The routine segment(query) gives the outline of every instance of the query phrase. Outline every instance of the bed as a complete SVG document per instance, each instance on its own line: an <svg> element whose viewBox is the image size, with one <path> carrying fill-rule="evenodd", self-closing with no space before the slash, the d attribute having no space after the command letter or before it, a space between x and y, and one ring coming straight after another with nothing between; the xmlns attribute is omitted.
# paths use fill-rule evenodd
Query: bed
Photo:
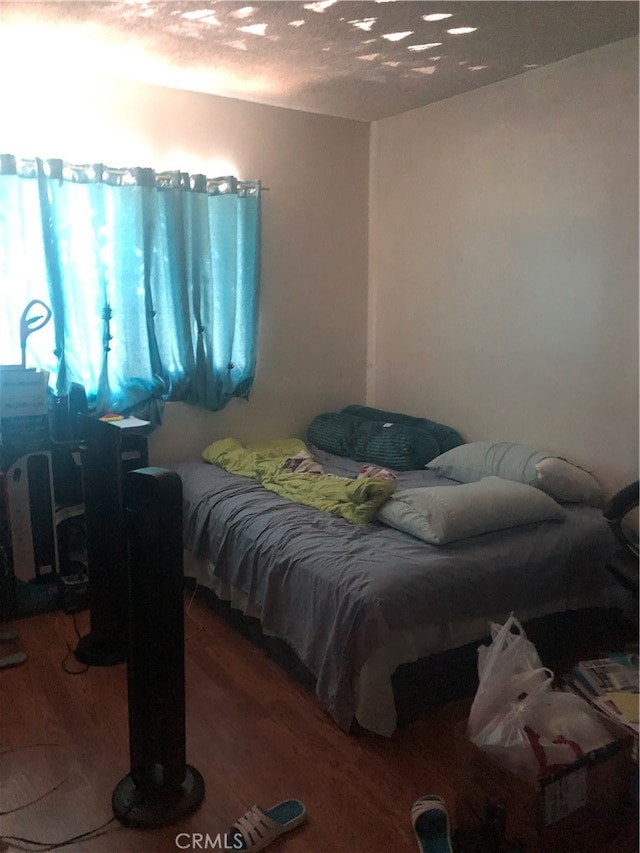
<svg viewBox="0 0 640 853"><path fill-rule="evenodd" d="M294 501L266 489L258 479L233 473L199 458L170 465L183 482L185 573L260 622L263 632L285 642L313 676L317 699L341 728L348 732L354 723L379 735L392 736L398 722L391 676L399 666L485 638L490 621L503 621L512 612L523 622L545 615L589 607L612 607L619 603L619 591L603 564L617 546L598 508L575 503L563 505L562 519L525 524L439 545L430 544L376 519L360 524ZM460 486L460 482L424 467L395 472L397 490ZM357 479L363 462L309 445L310 452L328 475Z"/></svg>

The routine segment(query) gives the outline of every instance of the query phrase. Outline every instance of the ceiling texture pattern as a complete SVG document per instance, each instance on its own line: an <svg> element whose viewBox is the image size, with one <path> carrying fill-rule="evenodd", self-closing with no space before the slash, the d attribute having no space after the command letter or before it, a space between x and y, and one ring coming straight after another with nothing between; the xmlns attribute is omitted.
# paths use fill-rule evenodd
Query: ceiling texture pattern
<svg viewBox="0 0 640 853"><path fill-rule="evenodd" d="M98 3L91 0L0 0L0 51L8 68L27 61L43 67L51 63L80 75L85 68L134 80L369 122L381 119L513 76L612 42L638 35L638 2L609 0L506 0L465 2L461 0L390 0L298 2L294 0L245 3L222 0L116 0Z"/></svg>

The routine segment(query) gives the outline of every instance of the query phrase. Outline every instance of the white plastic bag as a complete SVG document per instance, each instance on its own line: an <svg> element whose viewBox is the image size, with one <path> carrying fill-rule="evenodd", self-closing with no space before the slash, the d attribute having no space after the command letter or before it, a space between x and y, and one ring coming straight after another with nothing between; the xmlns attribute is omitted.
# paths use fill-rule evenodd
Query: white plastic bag
<svg viewBox="0 0 640 853"><path fill-rule="evenodd" d="M581 697L552 690L553 673L542 666L535 647L528 641L520 623L512 616L503 626L491 625L492 643L478 649L479 686L470 713L467 734L475 744L490 754L502 765L518 776L532 782L560 766L572 763L586 753L611 742L612 738L595 711Z"/></svg>
<svg viewBox="0 0 640 853"><path fill-rule="evenodd" d="M471 739L515 703L524 694L536 688L550 690L554 674L543 667L535 646L528 640L520 622L512 615L503 625L490 624L492 641L490 645L478 647L478 665L479 685L470 711L467 732Z"/></svg>

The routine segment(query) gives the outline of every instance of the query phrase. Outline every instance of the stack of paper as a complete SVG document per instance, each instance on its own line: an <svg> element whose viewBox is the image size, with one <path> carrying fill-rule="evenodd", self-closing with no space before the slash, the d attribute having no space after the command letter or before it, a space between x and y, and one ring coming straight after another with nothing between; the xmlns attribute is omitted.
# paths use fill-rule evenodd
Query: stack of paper
<svg viewBox="0 0 640 853"><path fill-rule="evenodd" d="M637 735L640 731L639 661L637 654L625 654L611 653L602 658L582 661L564 676L565 685L571 690L584 698L606 715L629 728Z"/></svg>

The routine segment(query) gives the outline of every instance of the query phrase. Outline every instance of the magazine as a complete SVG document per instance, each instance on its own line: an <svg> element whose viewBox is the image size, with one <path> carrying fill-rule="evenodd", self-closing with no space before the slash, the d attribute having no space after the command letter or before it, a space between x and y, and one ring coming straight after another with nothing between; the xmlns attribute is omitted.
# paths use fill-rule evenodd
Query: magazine
<svg viewBox="0 0 640 853"><path fill-rule="evenodd" d="M601 696L613 692L639 693L639 678L638 655L612 654L605 657L592 660L580 661L572 671L573 677L579 679L582 684L596 696Z"/></svg>
<svg viewBox="0 0 640 853"><path fill-rule="evenodd" d="M582 661L563 677L565 689L575 693L583 698L599 711L632 731L637 738L640 731L640 700L638 674L638 655L612 653L603 658Z"/></svg>

